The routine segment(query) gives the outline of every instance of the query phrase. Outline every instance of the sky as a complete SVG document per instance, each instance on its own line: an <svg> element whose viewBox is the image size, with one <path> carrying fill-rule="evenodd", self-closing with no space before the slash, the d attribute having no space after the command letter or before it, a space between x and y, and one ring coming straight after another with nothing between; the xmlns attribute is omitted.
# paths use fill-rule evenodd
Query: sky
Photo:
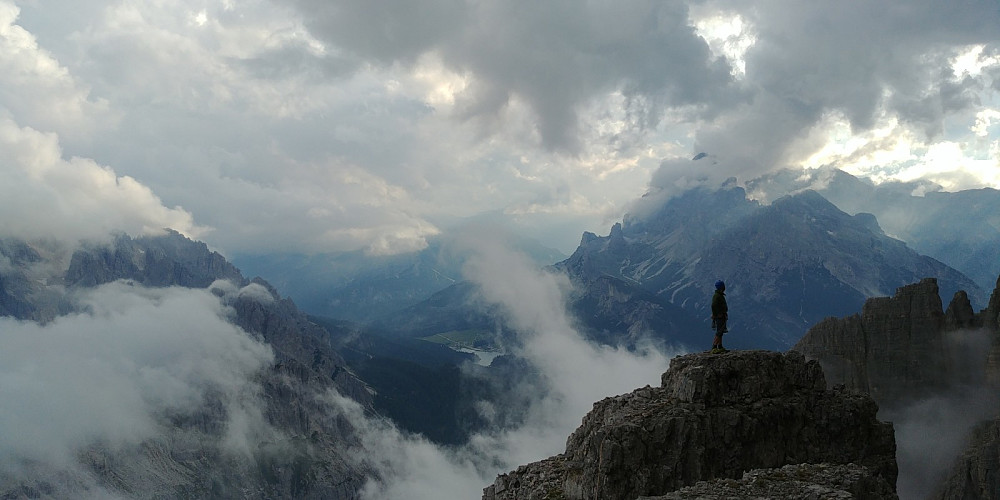
<svg viewBox="0 0 1000 500"><path fill-rule="evenodd" d="M732 175L742 182L779 168L837 167L878 181L928 179L948 190L1000 186L1000 9L997 0L909 0L814 2L783 0L546 1L390 0L176 0L172 1L0 0L0 234L31 238L99 239L116 230L138 235L170 226L227 254L319 253L361 249L375 255L416 251L457 220L485 213L503 214L514 228L566 253L575 249L583 230L604 234L644 192L670 194L694 185L719 184ZM699 151L713 155L713 163L689 161Z"/></svg>

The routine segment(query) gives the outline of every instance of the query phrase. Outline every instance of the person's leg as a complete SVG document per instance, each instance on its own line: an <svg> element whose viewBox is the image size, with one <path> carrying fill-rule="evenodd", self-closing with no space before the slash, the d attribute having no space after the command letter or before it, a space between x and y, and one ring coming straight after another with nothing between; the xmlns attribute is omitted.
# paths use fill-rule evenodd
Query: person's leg
<svg viewBox="0 0 1000 500"><path fill-rule="evenodd" d="M718 319L716 323L717 323L716 340L715 339L716 346L720 349L724 349L722 338L724 333L728 332L727 325L727 319Z"/></svg>

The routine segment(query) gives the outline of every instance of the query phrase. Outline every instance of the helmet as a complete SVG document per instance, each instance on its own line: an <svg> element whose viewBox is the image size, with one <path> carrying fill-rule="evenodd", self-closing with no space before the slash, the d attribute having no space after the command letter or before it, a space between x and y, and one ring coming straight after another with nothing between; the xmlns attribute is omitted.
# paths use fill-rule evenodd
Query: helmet
<svg viewBox="0 0 1000 500"><path fill-rule="evenodd" d="M725 288L725 283L721 280L719 280L715 282L715 288L718 290L724 290Z"/></svg>

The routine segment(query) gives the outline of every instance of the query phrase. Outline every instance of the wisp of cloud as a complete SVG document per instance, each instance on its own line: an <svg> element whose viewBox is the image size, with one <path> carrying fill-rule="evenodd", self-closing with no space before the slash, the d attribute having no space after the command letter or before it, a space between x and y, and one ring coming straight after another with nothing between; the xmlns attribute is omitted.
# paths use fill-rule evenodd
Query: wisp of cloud
<svg viewBox="0 0 1000 500"><path fill-rule="evenodd" d="M372 465L379 471L381 478L369 482L364 494L369 498L437 499L442 498L478 498L498 473L563 452L567 436L575 429L595 401L656 382L669 365L670 354L651 349L635 352L590 343L575 329L566 311L565 296L571 285L565 276L540 270L525 256L508 249L496 232L472 230L463 241L473 253L465 269L465 277L480 286L484 300L498 306L506 315L506 320L520 336L514 354L526 360L539 373L542 386L528 388L534 392L523 424L513 429L483 432L472 437L467 444L457 448L439 447L418 436L406 435L387 422L366 418L356 403L333 394L329 400L352 421L361 435L364 449L357 449L358 459Z"/></svg>
<svg viewBox="0 0 1000 500"><path fill-rule="evenodd" d="M0 478L26 479L18 472L25 465L43 466L42 470L63 471L78 479L87 475L76 468L77 453L95 444L114 450L125 450L152 439L164 438L171 429L166 415L186 415L200 410L208 393L221 395L229 421L220 446L238 454L248 438L239 433L261 427L251 396L259 390L254 374L273 361L272 350L227 321L227 310L211 291L176 288L149 289L119 281L81 292L75 299L82 312L59 317L46 325L0 317L0 430Z"/></svg>

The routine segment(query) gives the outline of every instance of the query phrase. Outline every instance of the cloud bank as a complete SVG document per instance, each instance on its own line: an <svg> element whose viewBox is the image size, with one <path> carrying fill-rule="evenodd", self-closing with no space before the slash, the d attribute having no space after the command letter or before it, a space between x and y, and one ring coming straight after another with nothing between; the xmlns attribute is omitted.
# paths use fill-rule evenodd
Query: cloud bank
<svg viewBox="0 0 1000 500"><path fill-rule="evenodd" d="M5 181L0 187L0 235L28 240L54 238L74 242L84 239L102 240L116 230L138 235L159 233L165 228L173 228L195 239L208 229L195 224L191 214L179 207L166 208L150 188L127 176L119 176L110 168L82 158L63 159L56 135L20 126L10 119L0 115L0 173Z"/></svg>
<svg viewBox="0 0 1000 500"><path fill-rule="evenodd" d="M149 289L119 282L82 292L73 299L82 312L60 317L45 325L0 317L0 400L0 428L18 431L0 433L0 473L18 475L20 468L44 463L55 471L74 471L77 452L96 444L114 450L128 450L145 441L163 437L172 427L169 417L190 415L200 410L209 394L220 396L226 411L226 430L219 445L229 452L242 453L255 438L251 433L267 427L253 402L259 388L253 376L274 359L270 349L227 321L227 311L210 291L175 288Z"/></svg>

